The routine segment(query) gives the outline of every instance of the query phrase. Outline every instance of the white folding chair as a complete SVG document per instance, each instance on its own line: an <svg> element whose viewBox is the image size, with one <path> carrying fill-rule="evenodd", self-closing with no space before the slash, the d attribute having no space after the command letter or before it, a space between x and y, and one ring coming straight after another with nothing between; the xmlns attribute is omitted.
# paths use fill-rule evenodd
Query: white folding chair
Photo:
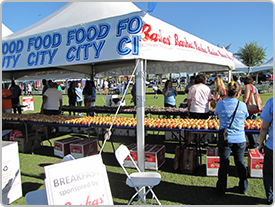
<svg viewBox="0 0 275 207"><path fill-rule="evenodd" d="M159 205L161 205L161 204L152 189L152 188L160 183L161 177L160 173L154 172L141 172L139 168L136 164L132 157L128 148L124 145L120 145L120 147L115 151L115 155L117 160L127 176L126 184L130 187L135 188L136 192L132 197L129 202L128 205L130 205L135 197L136 197L138 194L140 198L138 200L134 205L138 204L141 200L146 206L147 204L145 200L146 195L150 192L152 193L152 198L151 205L153 205L153 203L154 197ZM138 172L133 173L129 175L124 166L124 161L127 157L128 155ZM144 195L141 195L140 191L141 192L144 188L145 190L147 186L148 188Z"/></svg>
<svg viewBox="0 0 275 207"><path fill-rule="evenodd" d="M31 191L26 194L25 197L25 201L26 205L48 205L46 190L47 189L41 189L39 190ZM75 160L75 159L70 153L63 158L61 162L67 162L65 161Z"/></svg>

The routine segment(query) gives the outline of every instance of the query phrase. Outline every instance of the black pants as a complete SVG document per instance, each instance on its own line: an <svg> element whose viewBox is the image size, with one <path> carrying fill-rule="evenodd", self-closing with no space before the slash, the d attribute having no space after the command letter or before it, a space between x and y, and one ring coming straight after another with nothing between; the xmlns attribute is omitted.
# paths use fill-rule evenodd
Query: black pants
<svg viewBox="0 0 275 207"><path fill-rule="evenodd" d="M167 103L164 103L164 107L176 107L176 105L171 105Z"/></svg>
<svg viewBox="0 0 275 207"><path fill-rule="evenodd" d="M190 114L191 118L196 119L208 119L209 117L209 112L205 113L198 113L190 112Z"/></svg>

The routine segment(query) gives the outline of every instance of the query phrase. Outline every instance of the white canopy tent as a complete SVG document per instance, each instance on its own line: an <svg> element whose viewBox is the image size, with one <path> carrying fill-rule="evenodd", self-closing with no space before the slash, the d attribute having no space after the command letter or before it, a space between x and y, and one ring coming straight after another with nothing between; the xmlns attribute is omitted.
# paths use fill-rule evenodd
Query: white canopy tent
<svg viewBox="0 0 275 207"><path fill-rule="evenodd" d="M256 67L251 67L251 72L258 72L262 71L269 70L273 69L273 56L272 58L267 61L267 62L260 66Z"/></svg>
<svg viewBox="0 0 275 207"><path fill-rule="evenodd" d="M243 64L243 63L236 59L234 60L235 64L235 72L242 72L251 73L258 72L262 71L269 70L273 69L273 56L272 58L267 61L267 62L260 66L252 67L248 68L250 67Z"/></svg>
<svg viewBox="0 0 275 207"><path fill-rule="evenodd" d="M248 73L249 71L249 66L247 66L237 59L234 59L235 67L234 73L235 72L243 72Z"/></svg>
<svg viewBox="0 0 275 207"><path fill-rule="evenodd" d="M2 37L5 37L11 34L13 34L13 33L6 25L2 23Z"/></svg>
<svg viewBox="0 0 275 207"><path fill-rule="evenodd" d="M146 73L152 74L207 71L231 71L235 66L233 54L206 41L168 24L142 11L130 2L70 2L51 15L33 25L4 38L2 42L2 68L3 79L18 79L28 73L53 70L67 70L90 75L103 73L107 76L131 75L134 67L137 63L136 77L137 91L137 135L138 163L141 169L144 170L144 117L145 95L145 81Z"/></svg>

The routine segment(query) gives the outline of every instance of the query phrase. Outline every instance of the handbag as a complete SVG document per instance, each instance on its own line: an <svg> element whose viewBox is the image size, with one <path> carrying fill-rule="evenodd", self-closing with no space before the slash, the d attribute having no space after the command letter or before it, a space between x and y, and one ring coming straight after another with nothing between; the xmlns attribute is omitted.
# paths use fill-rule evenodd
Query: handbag
<svg viewBox="0 0 275 207"><path fill-rule="evenodd" d="M226 129L221 129L218 131L218 135L219 141L218 139L218 144L220 147L224 147L227 146L228 142L228 130ZM233 114L233 117L229 126L228 129L230 128L232 124L237 110L239 104L239 100L237 104L237 105Z"/></svg>
<svg viewBox="0 0 275 207"><path fill-rule="evenodd" d="M247 106L249 114L253 114L256 113L261 112L261 106L262 102L261 98L259 94L254 92L253 86L250 84L251 91L249 99L248 106Z"/></svg>

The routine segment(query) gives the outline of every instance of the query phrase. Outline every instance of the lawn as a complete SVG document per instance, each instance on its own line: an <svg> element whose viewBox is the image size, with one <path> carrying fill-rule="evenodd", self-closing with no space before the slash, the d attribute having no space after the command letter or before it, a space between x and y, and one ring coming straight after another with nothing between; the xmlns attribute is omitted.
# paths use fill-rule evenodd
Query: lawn
<svg viewBox="0 0 275 207"><path fill-rule="evenodd" d="M237 173L235 168L233 158L231 158L227 189L228 189L227 195L223 198L218 197L215 193L215 186L217 181L217 177L206 177L206 149L202 148L202 162L194 174L176 173L173 168L173 162L175 149L178 142L164 140L164 132L157 136L152 132L149 132L145 139L146 144L164 144L166 148L166 152L165 156L166 160L164 164L158 171L161 175L162 179L160 184L153 189L163 206L164 205L246 205L265 204L266 200L264 188L262 179L258 178L249 178L249 187L246 195L239 194L236 188L238 181ZM45 188L44 183L45 176L44 173L44 166L60 162L61 158L54 156L53 150L48 141L44 141L41 148L34 150L34 154L28 153L19 153L21 176L23 191L23 196L11 204L14 205L25 205L25 196L27 192ZM126 176L116 160L114 154L110 140L105 145L102 155L103 161L106 166L114 204L117 205L125 205L134 193L134 190L125 185ZM146 100L146 106L152 105L159 106L163 106L163 96L159 94L159 99L154 99L153 89L147 89ZM129 137L111 136L116 150L121 143L127 145L136 142L136 137ZM40 95L33 95L35 111L23 112L24 113L39 113L42 99ZM53 146L54 140L72 136L88 136L85 134L78 134L74 133L68 134L61 134L60 132L59 136L50 140ZM264 104L269 98L273 96L273 93L266 93L261 95ZM98 94L97 97L96 105L102 106L104 97ZM177 97L177 107L186 97L186 95L179 94ZM130 105L131 96L129 93L126 97L126 105ZM64 95L63 105L68 104L67 95ZM244 157L247 165L247 151ZM215 147L215 144L210 144L210 147Z"/></svg>

